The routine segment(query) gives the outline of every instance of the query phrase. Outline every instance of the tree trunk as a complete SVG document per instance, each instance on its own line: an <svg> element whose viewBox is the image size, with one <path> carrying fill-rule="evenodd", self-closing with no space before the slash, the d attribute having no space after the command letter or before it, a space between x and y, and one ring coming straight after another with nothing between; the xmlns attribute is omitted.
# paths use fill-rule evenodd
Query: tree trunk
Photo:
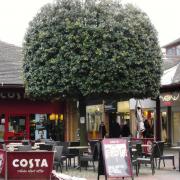
<svg viewBox="0 0 180 180"><path fill-rule="evenodd" d="M88 144L88 139L86 125L86 103L84 98L81 98L79 101L79 109L80 123L80 127L79 125L80 129L80 145L85 146Z"/></svg>
<svg viewBox="0 0 180 180"><path fill-rule="evenodd" d="M160 112L160 101L159 96L156 100L156 119L155 123L156 121L155 129L156 135L155 133L156 137L156 141L160 141L161 139L161 127Z"/></svg>

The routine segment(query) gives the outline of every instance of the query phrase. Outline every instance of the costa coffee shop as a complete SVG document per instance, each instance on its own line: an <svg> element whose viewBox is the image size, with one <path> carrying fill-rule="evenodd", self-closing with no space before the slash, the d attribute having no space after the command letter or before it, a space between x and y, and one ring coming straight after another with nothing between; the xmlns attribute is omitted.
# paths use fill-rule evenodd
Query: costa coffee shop
<svg viewBox="0 0 180 180"><path fill-rule="evenodd" d="M3 140L31 139L48 138L52 137L59 140L59 139L64 137L57 137L57 133L56 133L63 124L63 115L64 111L63 107L63 103L57 102L33 101L29 99L25 96L23 83L22 70L21 66L22 66L21 48L0 41L0 139Z"/></svg>

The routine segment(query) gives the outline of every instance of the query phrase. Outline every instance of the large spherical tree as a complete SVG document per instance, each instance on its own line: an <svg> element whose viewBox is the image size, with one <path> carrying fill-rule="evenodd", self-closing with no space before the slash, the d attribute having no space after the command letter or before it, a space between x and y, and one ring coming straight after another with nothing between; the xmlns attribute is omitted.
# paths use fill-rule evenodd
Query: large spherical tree
<svg viewBox="0 0 180 180"><path fill-rule="evenodd" d="M137 98L156 97L159 91L161 71L161 52L158 44L157 33L146 14L140 10L130 5L122 5L116 1L104 0L88 0L84 1L78 0L59 0L52 4L47 5L43 7L30 24L26 34L23 48L24 54L24 75L26 92L30 97L47 99L49 98L74 97L78 99L82 99L82 97L104 97L129 98L133 97Z"/></svg>

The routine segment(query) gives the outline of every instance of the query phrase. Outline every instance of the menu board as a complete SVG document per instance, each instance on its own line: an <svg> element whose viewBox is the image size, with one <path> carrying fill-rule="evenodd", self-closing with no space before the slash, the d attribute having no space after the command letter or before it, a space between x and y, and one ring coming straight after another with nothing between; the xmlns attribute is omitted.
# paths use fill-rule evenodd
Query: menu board
<svg viewBox="0 0 180 180"><path fill-rule="evenodd" d="M111 178L128 177L132 177L132 167L131 163L130 154L128 150L128 144L127 139L123 139L117 138L119 139L113 138L107 138L109 139L104 139L102 142L102 149L105 166L106 177Z"/></svg>

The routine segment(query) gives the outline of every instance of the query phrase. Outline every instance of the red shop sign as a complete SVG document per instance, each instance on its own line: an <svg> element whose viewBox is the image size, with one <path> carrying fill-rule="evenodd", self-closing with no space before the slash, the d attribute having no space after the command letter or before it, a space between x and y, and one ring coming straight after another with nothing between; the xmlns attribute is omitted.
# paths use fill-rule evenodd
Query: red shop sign
<svg viewBox="0 0 180 180"><path fill-rule="evenodd" d="M4 177L5 175L5 168L6 156L6 152L2 149L0 149L0 177Z"/></svg>
<svg viewBox="0 0 180 180"><path fill-rule="evenodd" d="M50 151L38 151L21 152L17 152L13 151L15 152L7 152L7 179L32 179L38 179L49 180L50 178L53 167L53 164L54 152Z"/></svg>

